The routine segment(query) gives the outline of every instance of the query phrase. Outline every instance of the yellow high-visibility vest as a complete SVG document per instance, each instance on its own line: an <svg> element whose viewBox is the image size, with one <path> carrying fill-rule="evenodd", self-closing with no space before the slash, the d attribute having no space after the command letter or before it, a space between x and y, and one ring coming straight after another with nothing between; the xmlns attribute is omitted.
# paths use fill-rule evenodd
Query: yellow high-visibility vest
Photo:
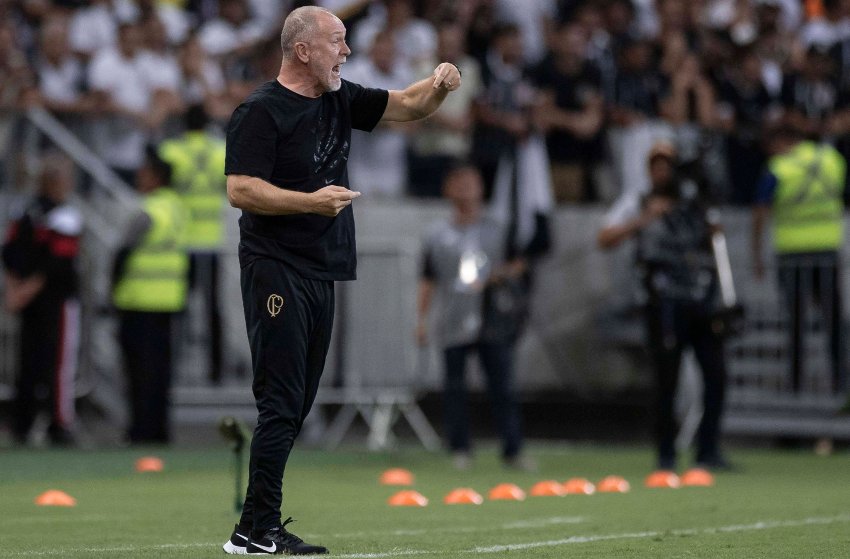
<svg viewBox="0 0 850 559"><path fill-rule="evenodd" d="M159 149L159 156L172 166L172 187L181 197L189 215L186 236L186 245L189 250L213 251L220 248L224 235L223 213L226 191L226 178L224 174L225 156L225 143L202 131L188 131L181 137L163 142Z"/></svg>
<svg viewBox="0 0 850 559"><path fill-rule="evenodd" d="M769 168L778 181L773 203L774 235L774 245L779 254L836 250L841 246L843 238L843 196L846 168L845 160L832 146L803 140L787 153L774 156L769 161Z"/></svg>
<svg viewBox="0 0 850 559"><path fill-rule="evenodd" d="M117 309L146 312L178 312L185 308L188 285L188 256L183 245L186 220L186 212L179 197L170 188L160 188L144 197L144 210L150 218L151 225L139 246L128 256L124 269L124 273L113 291L113 302Z"/></svg>

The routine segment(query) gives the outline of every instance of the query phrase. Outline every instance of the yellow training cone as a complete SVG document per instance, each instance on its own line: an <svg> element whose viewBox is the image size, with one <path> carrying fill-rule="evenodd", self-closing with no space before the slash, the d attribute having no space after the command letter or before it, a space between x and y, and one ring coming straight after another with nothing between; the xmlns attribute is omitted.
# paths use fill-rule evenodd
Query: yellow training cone
<svg viewBox="0 0 850 559"><path fill-rule="evenodd" d="M495 486L489 491L489 500L513 500L520 501L525 500L526 496L524 491L514 484L506 483Z"/></svg>
<svg viewBox="0 0 850 559"><path fill-rule="evenodd" d="M77 505L77 500L61 490L49 490L37 496L34 502L39 506L57 506L72 507Z"/></svg>
<svg viewBox="0 0 850 559"><path fill-rule="evenodd" d="M706 487L714 485L714 476L709 471L699 468L694 468L687 471L682 475L681 482L683 486L691 486Z"/></svg>
<svg viewBox="0 0 850 559"><path fill-rule="evenodd" d="M384 485L389 485L408 486L413 485L414 477L410 471L402 468L393 468L387 470L382 473L379 479L380 483Z"/></svg>
<svg viewBox="0 0 850 559"><path fill-rule="evenodd" d="M479 505L483 503L483 497L478 493L472 489L468 488L457 488L444 497L444 504L470 504Z"/></svg>
<svg viewBox="0 0 850 559"><path fill-rule="evenodd" d="M148 456L137 459L135 463L135 470L138 472L161 472L164 468L164 463L162 459L152 456Z"/></svg>
<svg viewBox="0 0 850 559"><path fill-rule="evenodd" d="M567 495L563 485L553 480L546 480L544 481L540 481L531 488L530 493L533 496L562 496Z"/></svg>
<svg viewBox="0 0 850 559"><path fill-rule="evenodd" d="M608 476L601 480L597 485L597 490L600 492L615 493L627 493L630 489L630 485L628 481L621 477L612 475L613 476Z"/></svg>
<svg viewBox="0 0 850 559"><path fill-rule="evenodd" d="M678 488L681 484L679 477L674 472L666 470L659 470L651 473L645 480L645 486L649 488Z"/></svg>
<svg viewBox="0 0 850 559"><path fill-rule="evenodd" d="M596 489L593 483L584 478L572 478L566 481L563 486L566 494L579 494L590 495L594 493Z"/></svg>
<svg viewBox="0 0 850 559"><path fill-rule="evenodd" d="M422 507L427 506L429 500L415 490L404 490L395 494L388 499L388 504L391 506L415 506Z"/></svg>

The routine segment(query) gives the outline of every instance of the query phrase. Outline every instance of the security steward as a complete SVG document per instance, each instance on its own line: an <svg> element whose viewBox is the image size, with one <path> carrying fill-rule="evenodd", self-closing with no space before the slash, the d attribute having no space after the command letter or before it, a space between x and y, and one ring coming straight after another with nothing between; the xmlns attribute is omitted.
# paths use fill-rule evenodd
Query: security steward
<svg viewBox="0 0 850 559"><path fill-rule="evenodd" d="M194 105L188 108L185 120L186 130L182 136L164 141L159 148L159 156L172 166L172 186L181 199L188 212L185 246L190 258L189 276L190 290L200 290L204 308L208 314L207 319L199 321L208 329L208 339L210 381L220 383L222 375L222 342L223 332L219 295L220 291L219 256L225 234L223 216L225 206L226 188L224 171L225 153L225 142L206 131L209 119L202 105Z"/></svg>
<svg viewBox="0 0 850 559"><path fill-rule="evenodd" d="M763 231L769 218L773 220L773 244L777 259L780 286L789 314L789 341L791 381L794 392L799 392L804 374L803 335L805 302L811 297L819 305L829 335L833 390L837 392L844 387L841 284L839 273L839 252L843 243L843 197L846 173L846 161L838 151L828 144L805 140L794 128L783 126L769 134L771 157L766 171L757 187L753 219L752 249L757 279L763 278L765 267L762 252Z"/></svg>
<svg viewBox="0 0 850 559"><path fill-rule="evenodd" d="M711 227L693 181L680 180L676 175L676 150L670 143L660 142L653 146L649 155L650 193L643 198L623 198L610 210L598 235L598 245L604 249L614 248L630 238L636 239L638 268L642 276L646 299L645 311L649 345L654 364L657 386L657 425L658 469L671 471L676 467L674 401L683 350L689 347L693 350L702 372L704 413L698 430L696 460L699 467L723 469L729 466L719 450L720 421L724 405L726 370L722 337L712 329L712 317L717 291L717 276L710 244Z"/></svg>
<svg viewBox="0 0 850 559"><path fill-rule="evenodd" d="M185 308L187 288L188 257L183 246L186 220L185 210L177 194L167 187L171 180L171 167L149 148L145 162L136 174L136 186L143 199L143 211L131 223L114 263L113 274L113 303L119 312L119 338L124 357L128 379L131 416L128 437L130 443L167 443L169 439L169 390L172 374L172 328L175 316Z"/></svg>

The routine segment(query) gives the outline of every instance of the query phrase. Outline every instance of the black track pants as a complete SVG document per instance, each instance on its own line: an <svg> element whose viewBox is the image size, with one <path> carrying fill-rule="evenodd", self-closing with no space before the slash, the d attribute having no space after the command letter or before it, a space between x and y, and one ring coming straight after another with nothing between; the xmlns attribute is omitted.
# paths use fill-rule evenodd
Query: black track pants
<svg viewBox="0 0 850 559"><path fill-rule="evenodd" d="M290 451L316 396L330 341L334 314L334 282L302 278L291 268L275 260L259 259L244 266L241 272L241 284L245 317L253 364L253 391L258 411L258 419L251 446L248 489L240 523L251 526L259 532L280 524L283 473Z"/></svg>

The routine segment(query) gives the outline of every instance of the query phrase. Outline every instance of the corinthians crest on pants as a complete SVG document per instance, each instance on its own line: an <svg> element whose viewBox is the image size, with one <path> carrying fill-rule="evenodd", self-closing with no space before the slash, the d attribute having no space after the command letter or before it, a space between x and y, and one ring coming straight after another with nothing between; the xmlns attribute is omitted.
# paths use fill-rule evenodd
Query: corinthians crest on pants
<svg viewBox="0 0 850 559"><path fill-rule="evenodd" d="M277 294L271 294L267 300L267 309L271 317L276 317L281 311L283 307L284 303L283 297Z"/></svg>

